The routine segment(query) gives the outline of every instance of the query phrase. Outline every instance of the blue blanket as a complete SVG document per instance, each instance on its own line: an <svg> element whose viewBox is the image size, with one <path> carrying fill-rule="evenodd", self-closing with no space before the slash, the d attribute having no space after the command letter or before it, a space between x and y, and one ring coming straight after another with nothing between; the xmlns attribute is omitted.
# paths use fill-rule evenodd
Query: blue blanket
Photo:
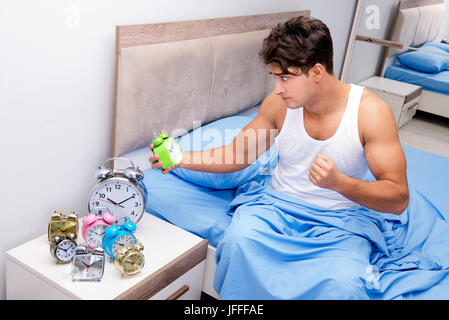
<svg viewBox="0 0 449 320"><path fill-rule="evenodd" d="M237 190L236 197L230 204L228 209L233 218L217 248L217 259L218 263L214 286L222 299L396 299L400 298L445 299L449 298L449 227L442 214L419 192L412 190L409 209L399 216L377 212L361 207L355 209L329 211L276 191L269 187L268 177L245 185Z"/></svg>
<svg viewBox="0 0 449 320"><path fill-rule="evenodd" d="M353 210L339 211L329 211L303 202L296 198L275 191L268 187L269 176L263 176L236 189L216 190L192 184L172 174L162 175L158 169L145 172L145 183L149 192L148 211L204 238L217 248L218 265L215 280L215 288L223 299L400 299L449 299L449 219L449 159L404 146L408 166L407 170L410 192L410 201L407 211L399 216L377 212L361 207Z"/></svg>

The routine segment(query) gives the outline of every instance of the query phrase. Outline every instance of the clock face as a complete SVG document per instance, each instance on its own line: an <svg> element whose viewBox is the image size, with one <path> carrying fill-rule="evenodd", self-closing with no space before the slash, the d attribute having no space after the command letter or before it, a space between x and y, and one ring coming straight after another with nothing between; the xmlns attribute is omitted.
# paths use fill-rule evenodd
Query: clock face
<svg viewBox="0 0 449 320"><path fill-rule="evenodd" d="M105 180L94 187L90 194L88 201L89 211L96 207L106 207L115 218L115 225L123 225L124 222L129 221L135 223L139 221L144 212L145 206L144 197L136 185L124 178L118 178L116 177Z"/></svg>
<svg viewBox="0 0 449 320"><path fill-rule="evenodd" d="M85 280L98 280L102 277L104 268L104 257L97 255L85 254L75 256L73 263L72 270L72 275L74 280L82 281Z"/></svg>
<svg viewBox="0 0 449 320"><path fill-rule="evenodd" d="M61 220L59 221L50 221L49 230L50 233L49 238L51 239L53 236L58 235L67 235L68 233L72 233L77 234L77 224L75 221Z"/></svg>
<svg viewBox="0 0 449 320"><path fill-rule="evenodd" d="M87 231L86 236L86 242L92 247L100 247L102 246L102 242L104 235L105 230L107 229L107 225L97 225L92 227Z"/></svg>
<svg viewBox="0 0 449 320"><path fill-rule="evenodd" d="M176 141L172 138L168 138L165 143L165 145L169 153L171 158L174 163L179 163L182 159L182 153L179 146Z"/></svg>
<svg viewBox="0 0 449 320"><path fill-rule="evenodd" d="M115 256L120 248L124 246L132 246L137 242L135 238L131 235L130 234L126 234L117 238L114 243L112 247L112 252L114 256Z"/></svg>
<svg viewBox="0 0 449 320"><path fill-rule="evenodd" d="M56 258L63 262L65 262L69 261L73 258L75 254L75 250L77 246L75 243L69 240L62 240L57 246L55 253Z"/></svg>
<svg viewBox="0 0 449 320"><path fill-rule="evenodd" d="M134 252L127 256L125 260L123 262L123 272L128 275L132 275L141 271L144 265L144 256L139 252Z"/></svg>

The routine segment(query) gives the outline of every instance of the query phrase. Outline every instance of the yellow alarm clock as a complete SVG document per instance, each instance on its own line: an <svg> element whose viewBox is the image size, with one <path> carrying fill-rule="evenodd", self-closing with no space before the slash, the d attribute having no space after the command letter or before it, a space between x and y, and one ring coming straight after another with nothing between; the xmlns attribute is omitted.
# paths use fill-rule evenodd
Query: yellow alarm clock
<svg viewBox="0 0 449 320"><path fill-rule="evenodd" d="M59 210L61 211L56 211L51 215L50 220L48 224L48 241L50 241L56 236L66 236L70 233L74 234L76 238L78 234L78 215L74 211L64 210Z"/></svg>
<svg viewBox="0 0 449 320"><path fill-rule="evenodd" d="M114 263L116 268L122 273L122 276L130 276L134 275L138 273L143 269L145 262L144 256L142 252L144 248L142 244L139 242L132 246L124 246L119 249L115 257Z"/></svg>

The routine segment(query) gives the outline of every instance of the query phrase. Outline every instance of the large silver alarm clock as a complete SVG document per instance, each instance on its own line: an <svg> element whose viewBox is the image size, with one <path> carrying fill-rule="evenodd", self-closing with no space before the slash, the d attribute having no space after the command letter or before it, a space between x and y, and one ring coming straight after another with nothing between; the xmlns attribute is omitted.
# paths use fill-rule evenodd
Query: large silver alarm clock
<svg viewBox="0 0 449 320"><path fill-rule="evenodd" d="M141 182L143 178L143 173L131 160L124 158L109 158L99 167L96 175L97 181L92 187L89 193L88 200L88 209L91 213L95 207L106 207L115 218L115 225L123 225L124 222L129 221L136 224L141 218L145 211L145 204L147 197L147 192L144 184ZM131 164L131 167L127 167L123 169L109 167L108 165L113 159L115 165L118 161L125 161Z"/></svg>

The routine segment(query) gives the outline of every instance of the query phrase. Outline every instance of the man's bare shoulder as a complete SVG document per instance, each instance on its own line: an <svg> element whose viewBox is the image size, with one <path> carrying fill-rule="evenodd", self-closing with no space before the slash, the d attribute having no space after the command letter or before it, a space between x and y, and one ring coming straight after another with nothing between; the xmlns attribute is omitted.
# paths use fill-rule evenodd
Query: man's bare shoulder
<svg viewBox="0 0 449 320"><path fill-rule="evenodd" d="M279 129L282 124L284 120L287 108L283 100L273 91L266 97L262 103L258 113L258 117L260 117L269 122L275 125L275 128Z"/></svg>
<svg viewBox="0 0 449 320"><path fill-rule="evenodd" d="M397 128L393 113L391 109L386 102L367 89L365 89L359 107L359 131L364 141L373 137L385 134L389 135L397 133Z"/></svg>
<svg viewBox="0 0 449 320"><path fill-rule="evenodd" d="M386 102L370 91L368 89L364 89L364 93L363 93L359 109L359 113L361 117L369 119L373 117L378 118L388 117L392 116L394 118L393 114L390 108Z"/></svg>

